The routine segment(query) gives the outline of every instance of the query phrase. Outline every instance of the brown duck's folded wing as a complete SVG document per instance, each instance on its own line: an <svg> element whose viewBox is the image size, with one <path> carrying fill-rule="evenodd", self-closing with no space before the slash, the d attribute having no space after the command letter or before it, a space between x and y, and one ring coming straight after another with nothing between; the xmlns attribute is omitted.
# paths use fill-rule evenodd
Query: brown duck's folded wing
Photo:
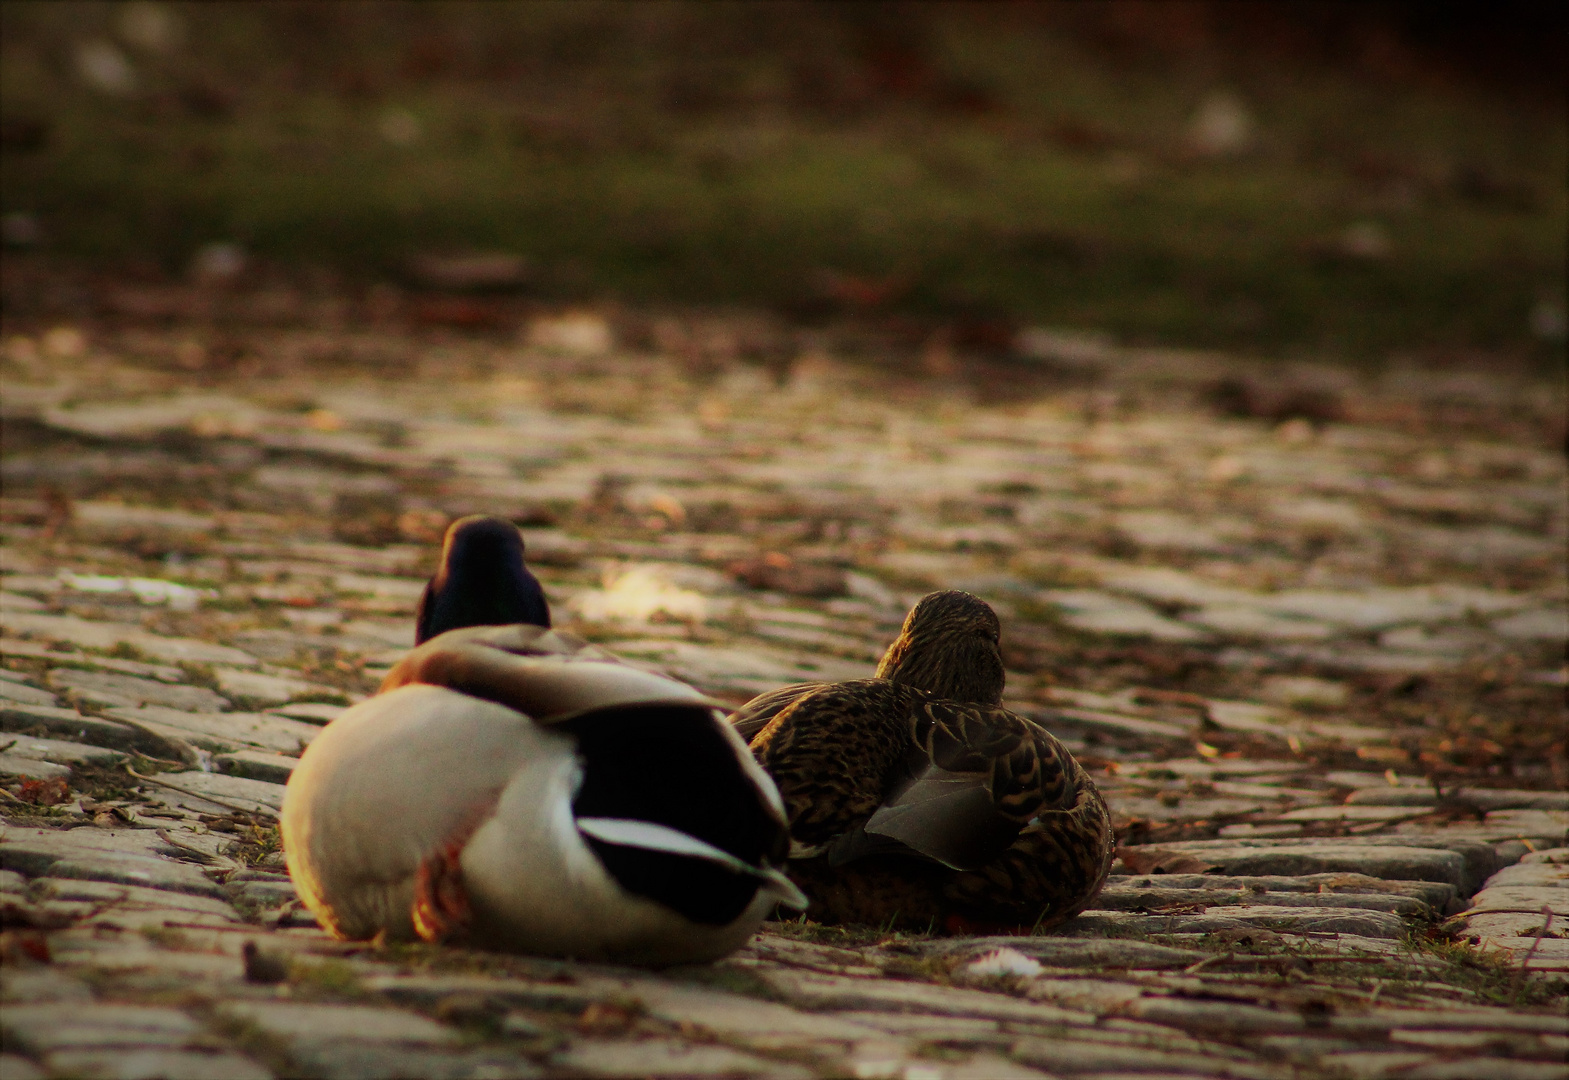
<svg viewBox="0 0 1569 1080"><path fill-rule="evenodd" d="M543 724L556 724L592 711L622 706L677 705L722 709L723 705L684 683L621 663L610 654L569 635L534 626L465 628L442 634L407 654L385 677L379 693L412 683L440 686L508 706Z"/></svg>
<svg viewBox="0 0 1569 1080"><path fill-rule="evenodd" d="M801 697L829 685L824 683L800 683L788 685L755 697L742 706L729 719L732 728L748 743L782 711Z"/></svg>
<svg viewBox="0 0 1569 1080"><path fill-rule="evenodd" d="M1072 785L1072 760L1056 740L1036 725L1004 709L930 699L921 706L912 731L915 744L906 763L906 777L894 784L880 806L862 826L836 839L827 852L831 866L868 855L901 851L920 855L957 870L975 870L1004 853L1041 809L1055 808Z"/></svg>

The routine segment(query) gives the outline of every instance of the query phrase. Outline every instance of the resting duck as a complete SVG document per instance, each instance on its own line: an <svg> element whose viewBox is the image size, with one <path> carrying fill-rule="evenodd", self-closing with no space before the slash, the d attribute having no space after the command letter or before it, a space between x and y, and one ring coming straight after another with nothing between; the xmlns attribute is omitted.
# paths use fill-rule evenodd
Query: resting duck
<svg viewBox="0 0 1569 1080"><path fill-rule="evenodd" d="M712 701L684 683L630 667L572 635L522 622L445 629L394 666L376 695L341 714L312 742L289 781L280 822L289 869L302 901L339 938L446 941L538 954L656 965L713 960L741 946L778 902L804 908L807 900L780 870L789 837L778 792ZM424 610L493 611L476 597L449 595L466 582L534 580L521 569L521 544L509 573L463 565L471 558L492 558L495 545L467 543L471 531L487 538L501 531L493 518L455 523Z"/></svg>
<svg viewBox="0 0 1569 1080"><path fill-rule="evenodd" d="M791 832L790 874L812 900L808 915L819 920L961 930L989 926L1049 928L1080 912L1099 890L1110 868L1115 842L1107 808L1091 779L1061 743L1039 725L1000 707L1004 682L997 614L982 600L962 591L929 594L912 609L872 679L834 684L797 684L759 696L732 716L732 722L781 791Z"/></svg>

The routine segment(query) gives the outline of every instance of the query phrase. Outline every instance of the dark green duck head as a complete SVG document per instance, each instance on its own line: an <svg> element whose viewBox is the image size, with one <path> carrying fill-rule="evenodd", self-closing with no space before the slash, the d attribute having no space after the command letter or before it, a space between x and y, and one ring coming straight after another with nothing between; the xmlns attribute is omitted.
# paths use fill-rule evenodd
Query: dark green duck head
<svg viewBox="0 0 1569 1080"><path fill-rule="evenodd" d="M416 645L449 630L488 625L531 624L547 628L552 625L549 609L542 587L525 565L523 540L516 526L505 519L475 515L458 519L447 529L439 568L425 588L416 609Z"/></svg>
<svg viewBox="0 0 1569 1080"><path fill-rule="evenodd" d="M900 634L882 658L875 676L924 690L944 699L995 705L1001 702L1005 678L999 647L1000 625L997 615L986 602L967 592L951 590L928 594L908 613Z"/></svg>

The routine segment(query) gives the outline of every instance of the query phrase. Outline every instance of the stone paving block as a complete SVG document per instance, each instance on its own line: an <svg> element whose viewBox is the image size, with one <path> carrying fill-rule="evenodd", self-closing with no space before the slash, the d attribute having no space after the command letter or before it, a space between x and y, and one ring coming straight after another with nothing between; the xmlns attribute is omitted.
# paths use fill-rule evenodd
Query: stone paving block
<svg viewBox="0 0 1569 1080"><path fill-rule="evenodd" d="M109 830L93 829L53 830L9 828L0 840L0 865L28 875L116 882L224 899L222 890L196 867L157 856L155 846L162 843L151 830Z"/></svg>
<svg viewBox="0 0 1569 1080"><path fill-rule="evenodd" d="M315 683L296 677L224 667L214 668L220 690L229 696L264 705L276 705L307 694L339 694L338 688Z"/></svg>
<svg viewBox="0 0 1569 1080"><path fill-rule="evenodd" d="M1158 970L1187 967L1207 957L1208 953L1171 947L1135 940L1065 938L1050 936L1024 937L998 937L938 939L923 944L922 951L930 955L959 956L978 956L992 950L1004 948L1014 949L1050 967L1107 969Z"/></svg>
<svg viewBox="0 0 1569 1080"><path fill-rule="evenodd" d="M1222 1033L1285 1032L1301 1031L1317 1024L1318 1017L1309 1018L1300 1013L1235 1002L1198 1001L1171 997L1149 996L1134 999L1126 1005L1126 1015L1191 1030Z"/></svg>
<svg viewBox="0 0 1569 1080"><path fill-rule="evenodd" d="M9 1005L0 1012L0 1030L8 1047L15 1047L35 1056L67 1050L156 1047L178 1049L199 1042L203 1037L201 1025L177 1009L151 1006L70 1003L52 1003L32 1005Z"/></svg>
<svg viewBox="0 0 1569 1080"><path fill-rule="evenodd" d="M1320 873L1295 876L1187 874L1129 875L1116 873L1108 879L1108 887L1141 889L1150 888L1186 890L1233 889L1251 894L1256 901L1283 902L1280 894L1306 894L1330 899L1343 894L1385 894L1415 899L1441 912L1455 899L1455 886L1439 882L1382 879L1361 873Z"/></svg>
<svg viewBox="0 0 1569 1080"><path fill-rule="evenodd" d="M154 995L190 993L194 989L240 983L243 978L243 967L237 955L198 950L203 943L195 940L207 931L175 928L175 935L163 933L168 927L155 927L153 938L137 929L107 921L101 924L83 926L52 933L49 940L54 962L70 970L114 975L117 991L126 993L147 992ZM163 942L182 943L187 940L196 941L192 949L170 947Z"/></svg>
<svg viewBox="0 0 1569 1080"><path fill-rule="evenodd" d="M898 1073L902 1080L995 1080L1039 1080L1055 1075L1024 1066L997 1053L981 1052L965 1061L935 1063L922 1059L905 1063Z"/></svg>
<svg viewBox="0 0 1569 1080"><path fill-rule="evenodd" d="M1357 1078L1399 1077L1414 1080L1528 1080L1565 1080L1569 1075L1569 1067L1562 1064L1511 1060L1497 1057L1473 1058L1456 1060L1419 1052L1389 1051L1354 1051L1327 1055L1322 1061L1323 1066Z"/></svg>
<svg viewBox="0 0 1569 1080"><path fill-rule="evenodd" d="M75 710L50 706L0 703L0 728L7 732L43 731L49 735L115 749L167 755L169 751L166 743L125 724L83 715Z"/></svg>
<svg viewBox="0 0 1569 1080"><path fill-rule="evenodd" d="M35 1005L52 1002L90 1002L93 998L91 987L80 979L56 967L19 967L8 965L0 969L0 1000L8 1004L22 1004Z"/></svg>
<svg viewBox="0 0 1569 1080"><path fill-rule="evenodd" d="M726 1047L714 1045L687 1045L661 1040L584 1040L551 1057L551 1065L579 1074L614 1077L638 1076L661 1077L767 1077L782 1080L810 1080L817 1072L799 1064L772 1061Z"/></svg>
<svg viewBox="0 0 1569 1080"><path fill-rule="evenodd" d="M1215 866L1225 876L1291 876L1337 872L1360 873L1383 879L1445 882L1467 893L1482 880L1468 873L1467 861L1461 853L1431 847L1383 845L1355 845L1336 840L1240 844L1227 841L1192 841L1149 846L1167 852L1186 854Z"/></svg>
<svg viewBox="0 0 1569 1080"><path fill-rule="evenodd" d="M298 763L298 758L253 751L238 751L231 753L214 755L213 764L225 774L277 784L286 784L294 768Z"/></svg>
<svg viewBox="0 0 1569 1080"><path fill-rule="evenodd" d="M541 1066L520 1055L492 1049L444 1050L396 1044L352 1042L312 1041L291 1046L290 1057L301 1075L321 1080L532 1080L547 1075Z"/></svg>
<svg viewBox="0 0 1569 1080"><path fill-rule="evenodd" d="M892 1035L905 1036L927 1042L960 1045L983 1045L1010 1047L1016 1040L1014 1035L1004 1032L999 1021L981 1018L944 1016L923 1013L864 1012L851 1010L834 1014L837 1019L850 1022Z"/></svg>
<svg viewBox="0 0 1569 1080"><path fill-rule="evenodd" d="M40 1066L21 1056L9 1053L0 1053L0 1080L47 1080L46 1073Z"/></svg>
<svg viewBox="0 0 1569 1080"><path fill-rule="evenodd" d="M1089 633L1131 637L1147 637L1155 640L1181 642L1201 641L1207 637L1204 629L1164 617L1142 603L1095 590L1044 590L1039 599L1057 608L1064 623L1075 628Z"/></svg>
<svg viewBox="0 0 1569 1080"><path fill-rule="evenodd" d="M57 705L57 697L53 692L7 679L0 681L0 699L23 704L53 706Z"/></svg>
<svg viewBox="0 0 1569 1080"><path fill-rule="evenodd" d="M312 1004L254 1001L227 1001L217 1006L220 1015L254 1025L267 1033L284 1040L346 1040L435 1046L456 1044L461 1041L460 1033L417 1014L400 1009L362 1005L316 1003Z"/></svg>
<svg viewBox="0 0 1569 1080"><path fill-rule="evenodd" d="M293 883L287 880L275 881L257 881L253 880L231 885L231 893L239 902L253 904L260 907L276 907L299 899Z"/></svg>
<svg viewBox="0 0 1569 1080"><path fill-rule="evenodd" d="M1569 882L1543 886L1490 884L1474 896L1468 914L1479 914L1491 911L1536 911L1546 907L1558 918L1569 916Z"/></svg>
<svg viewBox="0 0 1569 1080"><path fill-rule="evenodd" d="M1246 906L1213 907L1202 914L1176 914L1089 910L1057 929L1062 936L1100 935L1133 929L1156 934L1211 933L1261 927L1284 933L1307 934L1344 934L1375 938L1398 939L1406 932L1407 924L1398 916L1387 912L1353 908L1305 908L1258 904Z"/></svg>
<svg viewBox="0 0 1569 1080"><path fill-rule="evenodd" d="M301 721L322 725L330 722L346 710L347 706L335 705L319 702L297 702L265 710L267 713Z"/></svg>
<svg viewBox="0 0 1569 1080"><path fill-rule="evenodd" d="M33 889L40 895L64 901L79 901L102 907L105 913L116 915L127 909L144 908L159 911L181 919L204 917L228 923L240 922L239 915L229 903L203 895L175 892L119 883L51 877L40 877L33 882Z"/></svg>
<svg viewBox="0 0 1569 1080"><path fill-rule="evenodd" d="M0 777L23 779L49 780L57 778L68 779L72 773L69 767L0 751ZM5 743L0 741L0 747Z"/></svg>
<svg viewBox="0 0 1569 1080"><path fill-rule="evenodd" d="M62 690L76 691L86 697L101 691L115 706L127 699L132 705L151 704L187 711L218 711L229 707L228 699L205 687L173 684L123 674L79 670L72 668L55 668L50 673L50 683Z"/></svg>
<svg viewBox="0 0 1569 1080"><path fill-rule="evenodd" d="M29 883L27 878L12 870L0 870L0 893L17 893L26 891Z"/></svg>
<svg viewBox="0 0 1569 1080"><path fill-rule="evenodd" d="M1545 844L1560 845L1569 840L1569 811L1532 808L1489 811L1481 830L1487 839L1504 839L1512 837L1527 837L1539 846Z"/></svg>
<svg viewBox="0 0 1569 1080"><path fill-rule="evenodd" d="M251 812L276 812L281 809L285 785L218 773L189 771L162 773L156 778L165 784L178 786L179 790L166 786L144 783L141 788L147 798L174 807L182 807L201 813L217 813L224 809L222 803L227 803L242 807ZM216 803L202 797L209 795L223 801Z"/></svg>
<svg viewBox="0 0 1569 1080"><path fill-rule="evenodd" d="M1544 1057L1563 1058L1565 1047L1560 1039L1556 1045L1549 1045L1549 1039L1536 1034L1490 1030L1438 1030L1428 1029L1408 1030L1396 1029L1389 1032L1390 1042L1447 1051L1489 1050L1513 1057Z"/></svg>
<svg viewBox="0 0 1569 1080"><path fill-rule="evenodd" d="M62 616L0 610L0 626L9 634L32 635L89 649L110 650L125 642L147 656L173 663L184 662L254 666L257 659L238 649L192 638L171 637L150 633L135 625L109 622L92 621L69 615Z"/></svg>
<svg viewBox="0 0 1569 1080"><path fill-rule="evenodd" d="M838 976L781 968L758 969L758 973L792 1005L816 1011L839 1009L868 1011L925 1012L939 1015L968 1016L999 1020L1076 1025L1093 1024L1094 1016L1090 1013L1024 1001L1001 994L914 982L899 982Z"/></svg>
<svg viewBox="0 0 1569 1080"><path fill-rule="evenodd" d="M49 647L36 642L13 638L0 639L0 654L46 660L53 666L79 667L95 670L113 671L175 683L186 682L188 677L181 668L86 653Z"/></svg>
<svg viewBox="0 0 1569 1080"><path fill-rule="evenodd" d="M0 747L5 747L4 752L10 755L63 765L87 764L112 765L127 758L123 752L64 740L39 738L22 735L7 735L0 738Z"/></svg>
<svg viewBox="0 0 1569 1080"><path fill-rule="evenodd" d="M322 729L316 725L265 714L241 712L221 713L195 713L155 706L145 706L137 709L110 709L107 714L112 718L144 723L175 734L195 745L214 752L232 752L248 749L296 757Z"/></svg>
<svg viewBox="0 0 1569 1080"><path fill-rule="evenodd" d="M639 982L635 993L651 1016L670 1023L690 1023L756 1047L786 1048L804 1042L837 1041L842 1042L859 1041L876 1035L875 1031L837 1015L802 1011L780 1003L759 1000L664 980Z"/></svg>
<svg viewBox="0 0 1569 1080"><path fill-rule="evenodd" d="M46 1064L57 1074L83 1080L272 1080L273 1073L260 1065L234 1053L158 1050L64 1051L47 1055Z"/></svg>
<svg viewBox="0 0 1569 1080"><path fill-rule="evenodd" d="M1290 1069L1258 1061L1246 1061L1189 1053L1172 1053L1149 1047L1117 1046L1104 1043L1061 1039L1022 1039L1013 1048L1013 1055L1020 1061L1043 1068L1060 1075L1100 1073L1121 1069L1143 1073L1154 1072L1184 1073L1241 1080L1286 1080L1292 1076Z"/></svg>
<svg viewBox="0 0 1569 1080"><path fill-rule="evenodd" d="M1414 897L1388 893L1365 893L1254 892L1247 889L1185 889L1108 885L1093 899L1094 908L1104 911L1138 911L1157 912L1163 908L1179 905L1209 905L1213 915L1226 915L1230 909L1264 903L1276 907L1331 908L1361 908L1399 914L1412 914L1429 910L1429 905Z"/></svg>

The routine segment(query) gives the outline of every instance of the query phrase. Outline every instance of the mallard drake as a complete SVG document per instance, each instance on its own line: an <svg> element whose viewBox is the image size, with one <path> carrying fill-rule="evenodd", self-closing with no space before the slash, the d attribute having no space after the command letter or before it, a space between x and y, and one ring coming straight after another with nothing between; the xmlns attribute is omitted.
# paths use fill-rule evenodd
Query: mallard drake
<svg viewBox="0 0 1569 1080"><path fill-rule="evenodd" d="M502 518L474 515L457 519L446 530L438 569L423 590L416 607L416 645L421 644L450 629L484 625L530 624L550 628L551 616L542 587L524 563L524 543L516 526Z"/></svg>
<svg viewBox="0 0 1569 1080"><path fill-rule="evenodd" d="M808 915L819 920L955 929L982 924L1047 928L1077 914L1099 890L1110 868L1115 842L1107 809L1092 780L1062 744L1039 725L1000 706L1005 681L996 613L982 600L962 591L929 594L912 609L872 679L832 684L798 684L762 695L738 710L731 721L781 791L791 832L790 874L812 900Z"/></svg>
<svg viewBox="0 0 1569 1080"><path fill-rule="evenodd" d="M513 951L657 965L712 960L740 947L777 903L805 908L807 900L777 867L788 851L788 832L777 790L724 719L722 707L686 684L625 665L581 639L534 624L450 628L412 651L390 671L376 695L342 713L313 741L289 780L280 821L288 866L301 899L331 933L349 939L460 941ZM442 568L461 560L467 525L449 537ZM512 580L515 573L446 578L446 582ZM455 611L489 610L460 596Z"/></svg>

